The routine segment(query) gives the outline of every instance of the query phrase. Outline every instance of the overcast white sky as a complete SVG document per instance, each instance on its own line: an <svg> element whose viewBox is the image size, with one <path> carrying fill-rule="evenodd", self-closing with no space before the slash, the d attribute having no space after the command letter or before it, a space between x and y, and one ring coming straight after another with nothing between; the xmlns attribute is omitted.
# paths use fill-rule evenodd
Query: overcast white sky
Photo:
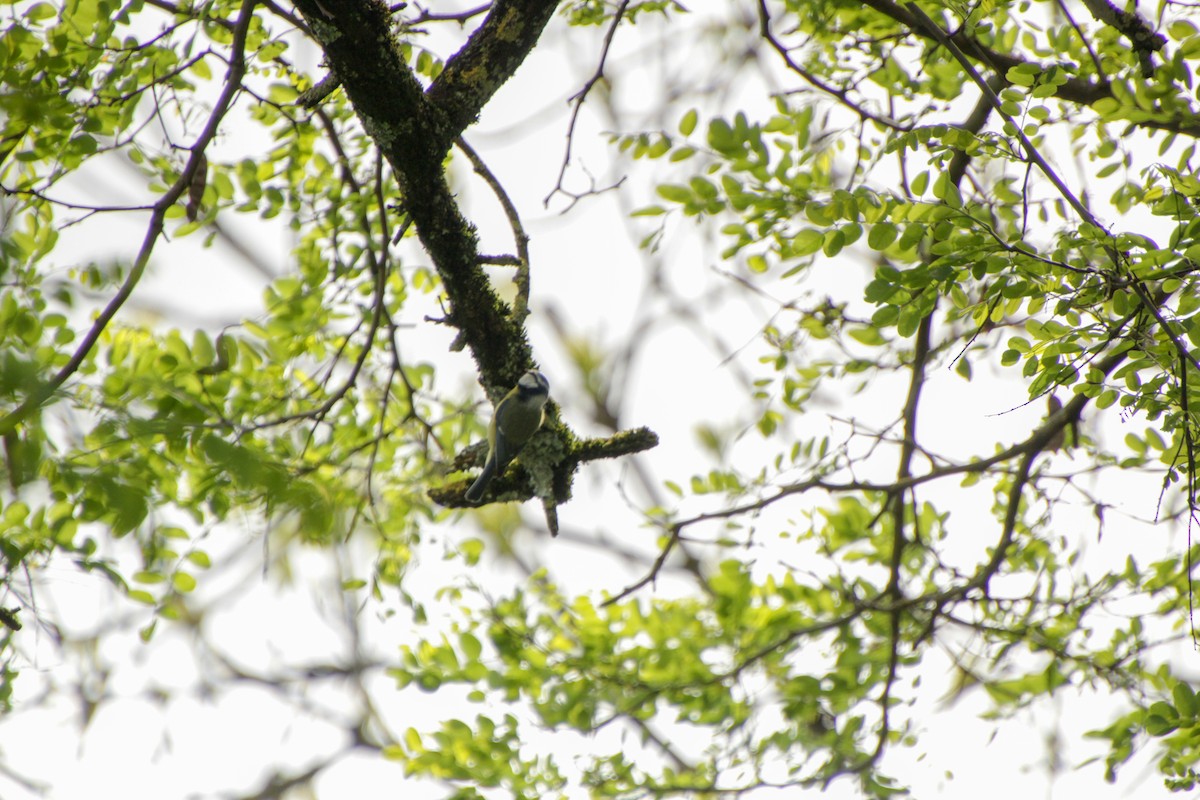
<svg viewBox="0 0 1200 800"><path fill-rule="evenodd" d="M19 678L13 712L0 721L0 762L35 781L54 798L113 797L164 800L248 792L275 768L300 768L343 745L340 721L360 698L336 681L297 681L285 694L245 681L215 691L205 685L225 668L200 658L186 628L162 624L149 645L136 637L151 612L114 595L101 577L61 564L38 576L36 599L72 641L100 629L115 629L95 652L55 648L50 632L30 623L17 637ZM650 223L628 223L622 211L652 202L655 173L642 162L617 174L605 135L610 124L586 107L575 135L575 158L603 183L629 170L623 191L590 198L564 217L541 206L558 173L568 113L567 101L595 67L601 31L568 29L557 21L543 43L467 136L511 192L534 239L532 343L568 420L587 434L587 421L572 418L572 374L544 315L552 306L577 333L617 342L631 323L648 264L635 245ZM203 544L215 561L229 557L197 591L207 635L223 653L255 673L288 672L297 664L333 662L349 654L344 615L357 615L363 653L386 662L414 638L412 623L395 599L360 604L335 589L342 577L370 574L371 548L356 542L339 554L340 565L323 553L299 553L289 572L273 562L264 573L263 521L236 518L208 533ZM929 657L918 696L926 709L917 749L898 749L885 763L921 797L1157 798L1168 795L1143 757L1128 764L1116 786L1104 785L1098 765L1075 773L1072 766L1101 751L1078 734L1107 721L1114 711L1102 698L1067 693L1008 724L979 721L984 699L977 691L946 710L938 706L950 673L945 657ZM718 354L683 326L665 327L647 344L630 383L626 422L655 429L664 443L645 459L657 474L684 484L704 456L692 433L697 422L749 419L744 398ZM565 536L550 542L533 508L518 543L547 561L556 580L576 591L617 592L633 575L618 557L607 558L579 538L609 535L631 548L651 553L654 539L622 496L624 465L592 465L576 484L578 500L560 510ZM128 321L165 307L166 324L221 326L257 309L263 280L222 247L200 251L195 235L161 251ZM612 58L616 104L628 110L627 128L673 127L687 103L667 103L657 94L663 75L692 74L699 85L714 81L703 41L646 16L638 29L620 34ZM948 371L931 377L926 423L931 445L975 446L979 453L1016 438L1044 413L1041 406L1021 408L1025 389L1009 375L980 371L969 385ZM341 760L316 782L321 800L440 797L441 787L406 782L399 767L366 752ZM725 283L710 232L676 220L658 257L680 290L699 299ZM378 672L369 680L381 714L397 735L410 725L427 731L443 716L477 714L475 706L454 707L450 693L395 692L391 679ZM1118 521L1096 542L1087 507L1063 533L1078 538L1092 563L1121 562L1131 549L1179 550L1181 536ZM744 347L735 366L758 376L756 332L775 309L730 291L727 303L699 309L731 349ZM446 331L421 323L422 310L414 308L404 349L436 362L444 391L469 391L473 375L467 356L448 352ZM469 515L439 528L404 588L419 597L460 576L437 558L443 548L474 532ZM766 286L782 303L811 288L854 296L870 265L849 252L799 286L786 282ZM489 253L510 250L507 225L483 185L473 179L459 191ZM964 558L986 544L994 524L976 495L943 498L960 532L983 531L978 540L962 542ZM74 253L129 254L138 229L111 228L102 242L82 230L66 234L65 266ZM285 272L289 236L266 222L229 222ZM1121 512L1152 518L1158 487L1149 481L1102 488ZM720 99L724 112L770 113L761 85L737 83ZM606 730L593 739L559 734L530 745L580 755L620 740L620 733ZM78 739L86 702L75 694L42 695L81 683L111 693ZM870 418L874 397L822 397L817 409ZM476 574L499 592L522 577L509 565L492 563ZM746 436L734 451L741 463L755 463L772 452L767 444ZM0 774L0 798L22 800L42 795ZM1120 438L1128 428L1114 416L1092 422L1096 435ZM219 147L250 148L256 139L228 126ZM839 432L821 413L796 427ZM1059 738L1063 763L1047 764L1047 739ZM682 587L668 578L644 592L672 593ZM900 390L881 381L872 396ZM854 796L839 782L828 796ZM118 544L112 554L128 558L130 551Z"/></svg>

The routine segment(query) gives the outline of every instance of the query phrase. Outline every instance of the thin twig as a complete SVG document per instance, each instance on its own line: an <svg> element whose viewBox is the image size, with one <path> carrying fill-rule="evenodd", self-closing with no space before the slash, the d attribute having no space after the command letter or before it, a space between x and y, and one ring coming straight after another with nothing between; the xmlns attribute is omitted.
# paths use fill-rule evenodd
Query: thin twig
<svg viewBox="0 0 1200 800"><path fill-rule="evenodd" d="M500 203L508 220L512 232L517 253L516 273L514 277L517 293L513 303L513 317L518 323L528 316L528 304L531 287L530 260L528 247L530 239L525 230L516 207L499 180L475 150L461 136L456 139L456 144L471 162L475 172L480 175L492 190Z"/></svg>
<svg viewBox="0 0 1200 800"><path fill-rule="evenodd" d="M547 206L556 193L562 192L566 171L570 163L575 129L582 105L593 88L604 76L605 65L616 30L626 11L630 0L621 0L620 4L614 12L612 20L605 34L600 57L596 70L579 91L569 99L573 106L566 136L566 145L562 162L555 186L542 201Z"/></svg>
<svg viewBox="0 0 1200 800"><path fill-rule="evenodd" d="M849 98L849 89L835 87L823 81L810 71L796 63L789 51L771 32L769 11L765 0L759 0L758 6L760 34L781 57L789 69L819 90L835 98L845 106L853 111L864 121L869 120L889 129L902 132L913 129L911 125L904 125L892 119L871 112Z"/></svg>
<svg viewBox="0 0 1200 800"><path fill-rule="evenodd" d="M1019 140L1028 159L1035 163L1082 219L1100 230L1104 230L1100 223L1073 193L1053 168L1049 165L1018 123L1003 110L1002 102L992 87L980 74L976 68L940 26L936 23L915 3L909 2L905 6L923 29L951 53L986 97L996 112L1008 125Z"/></svg>

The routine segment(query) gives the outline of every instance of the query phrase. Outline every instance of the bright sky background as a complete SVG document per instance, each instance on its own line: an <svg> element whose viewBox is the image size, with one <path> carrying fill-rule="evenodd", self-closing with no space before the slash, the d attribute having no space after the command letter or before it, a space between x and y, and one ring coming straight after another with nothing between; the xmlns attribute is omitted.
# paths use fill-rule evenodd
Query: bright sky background
<svg viewBox="0 0 1200 800"><path fill-rule="evenodd" d="M197 656L186 628L161 623L149 645L136 632L152 620L151 611L114 595L103 578L60 564L37 576L35 600L70 640L111 629L96 652L55 648L52 632L29 623L19 635L15 711L0 721L0 761L46 788L46 797L169 800L249 792L275 769L300 768L343 745L341 719L358 699L335 683L297 680L284 694L244 681L214 692L205 683L225 671L221 664ZM617 342L632 323L649 262L636 243L656 223L625 220L628 209L654 202L652 187L662 165L617 166L597 100L584 108L574 140L574 156L602 185L628 173L624 189L585 200L564 217L541 205L560 169L570 97L596 66L601 31L568 29L558 20L534 54L467 135L510 191L534 240L532 342L557 399L577 431L591 433L587 419L573 416L571 373L546 318L554 311L576 335ZM201 580L196 599L207 635L229 658L255 672L293 673L295 664L334 663L350 655L344 617L358 617L361 653L386 662L415 637L411 621L393 596L381 604L337 591L341 579L368 576L373 556L365 542L355 541L333 559L316 551L300 552L287 572L263 544L269 526L256 519L233 519L208 533L203 543L215 563L229 561ZM943 709L950 665L939 650L927 660L918 702L927 709L917 749L898 748L884 763L921 798L1155 798L1168 796L1146 758L1135 757L1112 788L1102 783L1098 765L1076 773L1071 767L1101 751L1078 734L1111 718L1114 709L1101 698L1067 692L1008 723L979 721L985 702L978 689ZM729 423L753 419L735 375L766 376L755 360L758 330L777 308L731 289L714 305L713 290L728 285L711 231L674 219L659 258L682 295L690 297L728 349L719 353L681 324L658 328L634 368L624 422L654 428L663 443L644 460L660 476L683 483L706 457L693 435L698 421ZM634 551L653 552L654 537L624 497L628 466L604 464L587 467L576 484L577 500L559 511L565 535L551 542L531 505L519 546L545 559L555 580L576 591L617 592L639 573L586 541L605 535ZM159 312L166 324L217 330L258 308L264 280L221 245L201 251L199 234L157 252L153 272L124 321ZM647 17L637 30L619 34L610 63L623 130L673 129L689 101L665 103L656 91L665 76L688 73L696 85L721 84L702 39ZM1027 408L1021 383L980 368L970 385L948 371L932 376L924 424L930 446L976 444L978 453L1017 438L1045 413L1040 403ZM326 770L316 784L321 800L438 797L442 787L406 782L399 767L364 751ZM1089 509L1080 505L1077 525L1062 534L1076 538L1092 563L1120 563L1131 550L1178 551L1185 546L1180 534L1119 521L1097 542ZM376 673L371 694L397 737L409 726L429 730L439 718L487 711L465 703L455 708L451 692L396 691L387 675ZM438 364L442 392L476 393L470 359L447 351L447 331L420 321L424 310L414 305L402 349ZM443 549L477 532L468 515L437 530L404 587L424 597L460 575L438 558ZM764 287L782 303L811 288L853 296L871 264L850 251L797 284L785 281ZM458 159L459 194L482 234L482 252L511 251L508 227L486 189ZM976 495L947 498L965 558L988 544L995 525ZM81 229L63 236L71 248L55 258L65 267L75 254L129 254L141 230L112 228L101 243ZM867 397L819 397L814 408L862 418L891 410L900 385L880 384ZM257 221L227 222L282 272L288 269L288 233ZM1152 519L1158 488L1154 481L1101 488L1122 513ZM592 738L561 734L530 742L534 749L583 755L622 740L614 727ZM770 113L761 85L742 80L718 95L724 112ZM524 578L512 565L489 562L473 578L499 592ZM64 689L81 684L112 694L77 738L87 701ZM733 450L736 462L750 465L774 452L752 433ZM0 774L0 799L23 800L41 795ZM798 430L846 434L820 414L792 422ZM1110 442L1130 429L1113 414L1092 429ZM219 147L255 146L230 124ZM1063 763L1046 764L1046 741L1060 738ZM292 52L289 57L315 70L319 54ZM684 586L665 576L653 590L668 595ZM113 168L111 182L129 181L134 173ZM132 557L126 541L112 548L113 556ZM795 507L762 528L799 516ZM1180 645L1177 656L1196 662L1190 646ZM839 782L827 796L854 796ZM585 176L573 168L574 188L583 189ZM1059 472L1078 465L1058 455ZM704 17L681 21L699 31ZM740 349L732 366L721 359Z"/></svg>

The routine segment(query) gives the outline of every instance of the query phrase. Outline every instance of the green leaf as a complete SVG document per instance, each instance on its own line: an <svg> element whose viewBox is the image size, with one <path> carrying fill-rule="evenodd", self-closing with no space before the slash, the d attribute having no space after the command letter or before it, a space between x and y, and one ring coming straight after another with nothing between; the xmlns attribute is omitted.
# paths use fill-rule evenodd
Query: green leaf
<svg viewBox="0 0 1200 800"><path fill-rule="evenodd" d="M890 246L895 240L898 234L897 228L890 223L880 223L871 227L868 237L868 245L874 250L883 250Z"/></svg>
<svg viewBox="0 0 1200 800"><path fill-rule="evenodd" d="M1188 684L1181 682L1177 682L1172 690L1172 695L1178 715L1181 719L1188 720L1195 720L1197 713L1197 705L1195 693Z"/></svg>
<svg viewBox="0 0 1200 800"><path fill-rule="evenodd" d="M125 594L128 598L136 602L151 606L156 605L157 601L155 597L146 591L142 590L131 589Z"/></svg>
<svg viewBox="0 0 1200 800"><path fill-rule="evenodd" d="M911 183L911 190L914 195L918 197L926 193L929 183L929 170L923 170L914 177Z"/></svg>
<svg viewBox="0 0 1200 800"><path fill-rule="evenodd" d="M51 3L43 2L38 2L26 9L24 16L28 21L34 24L56 17L58 12Z"/></svg>
<svg viewBox="0 0 1200 800"><path fill-rule="evenodd" d="M668 201L682 204L687 203L693 198L693 193L690 188L684 186L674 185L659 185L656 190L659 196Z"/></svg>
<svg viewBox="0 0 1200 800"><path fill-rule="evenodd" d="M462 646L464 655L468 661L474 662L479 660L482 654L482 645L476 637L469 633L465 633L460 636L460 642Z"/></svg>
<svg viewBox="0 0 1200 800"><path fill-rule="evenodd" d="M1168 24L1166 29L1168 36L1178 42L1182 41L1199 33L1196 27L1191 21L1184 19L1176 19Z"/></svg>
<svg viewBox="0 0 1200 800"><path fill-rule="evenodd" d="M1018 66L1010 68L1007 72L1005 77L1010 83L1021 86L1032 86L1035 81L1035 75L1025 68L1032 65L1023 64Z"/></svg>
<svg viewBox="0 0 1200 800"><path fill-rule="evenodd" d="M797 256L801 256L810 255L822 249L825 243L825 235L821 232L815 229L807 228L800 231L792 238L792 249Z"/></svg>
<svg viewBox="0 0 1200 800"><path fill-rule="evenodd" d="M828 257L832 257L838 254L846 244L846 233L841 229L828 232L824 237L823 253Z"/></svg>
<svg viewBox="0 0 1200 800"><path fill-rule="evenodd" d="M481 539L475 538L471 538L463 541L459 546L465 560L468 565L473 565L477 564L485 549L485 544Z"/></svg>
<svg viewBox="0 0 1200 800"><path fill-rule="evenodd" d="M850 337L862 344L870 346L883 346L888 343L877 328L867 326L850 328L846 331Z"/></svg>
<svg viewBox="0 0 1200 800"><path fill-rule="evenodd" d="M1163 736L1177 729L1178 725L1156 715L1148 715L1145 720L1145 730L1152 736Z"/></svg>
<svg viewBox="0 0 1200 800"><path fill-rule="evenodd" d="M690 109L685 113L680 122L678 128L680 134L686 137L691 135L694 131L698 120L698 113L696 109Z"/></svg>

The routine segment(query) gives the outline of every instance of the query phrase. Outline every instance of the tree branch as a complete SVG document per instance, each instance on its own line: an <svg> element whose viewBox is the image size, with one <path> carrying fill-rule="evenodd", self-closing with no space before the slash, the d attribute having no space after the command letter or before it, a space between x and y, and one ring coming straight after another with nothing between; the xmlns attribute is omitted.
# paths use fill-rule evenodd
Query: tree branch
<svg viewBox="0 0 1200 800"><path fill-rule="evenodd" d="M446 139L438 141L444 152L463 130L477 120L482 108L519 67L541 36L557 5L556 0L499 0L492 7L484 21L460 51L448 61L444 69L433 82L427 92L428 99L442 114L448 127Z"/></svg>
<svg viewBox="0 0 1200 800"><path fill-rule="evenodd" d="M1012 55L993 50L974 39L961 29L948 36L962 51L972 58L985 64L1003 78L1010 69L1030 62ZM1094 82L1072 76L1057 88L1055 96L1063 100L1089 105L1100 99L1112 96L1112 90L1107 82ZM889 0L863 0L864 4L908 28L916 35L934 41L939 39L921 24L910 2L908 10Z"/></svg>
<svg viewBox="0 0 1200 800"><path fill-rule="evenodd" d="M533 48L556 5L548 0L501 0L426 93L407 64L392 33L388 6L376 0L331 5L309 0L296 2L321 46L365 128L392 167L403 193L404 210L412 217L419 238L432 259L448 295L451 309L449 322L459 328L463 340L477 358L485 387L494 392L515 382L515 372L535 365L523 329L493 290L478 261L477 238L461 212L447 183L442 160L448 148Z"/></svg>
<svg viewBox="0 0 1200 800"><path fill-rule="evenodd" d="M1134 11L1127 12L1119 9L1106 0L1083 0L1084 4L1092 14L1095 19L1117 30L1129 40L1133 50L1137 56L1142 70L1142 76L1147 79L1153 75L1154 68L1151 56L1165 48L1167 38L1152 29L1149 24Z"/></svg>

